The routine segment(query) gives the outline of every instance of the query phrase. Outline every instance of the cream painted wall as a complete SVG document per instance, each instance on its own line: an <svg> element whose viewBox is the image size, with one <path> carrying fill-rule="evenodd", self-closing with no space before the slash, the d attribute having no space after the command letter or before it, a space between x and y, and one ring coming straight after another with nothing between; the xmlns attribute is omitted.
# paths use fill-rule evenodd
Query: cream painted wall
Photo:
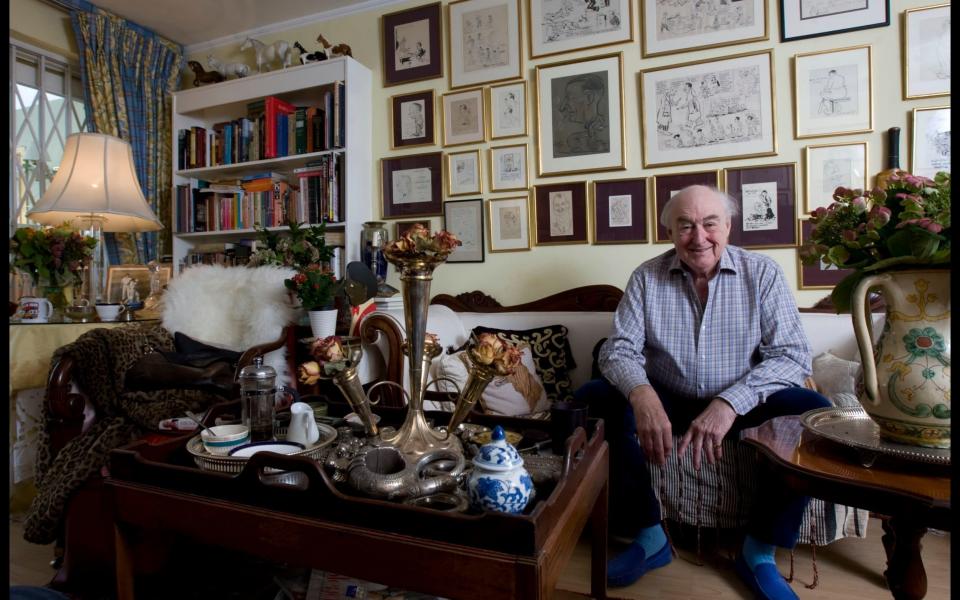
<svg viewBox="0 0 960 600"><path fill-rule="evenodd" d="M79 59L77 45L68 14L40 0L11 0L9 4L10 28L10 36L74 61Z"/></svg>
<svg viewBox="0 0 960 600"><path fill-rule="evenodd" d="M797 162L798 212L803 210L803 148L811 144L868 141L868 173L875 173L885 167L885 131L892 126L901 126L902 166L909 167L910 114L913 108L950 105L950 97L902 101L901 26L903 9L934 4L931 0L891 0L891 26L779 44L779 0L768 0L769 41L641 59L636 15L634 21L635 42L528 61L526 0L521 0L523 29L523 67L528 86L528 114L533 117L534 66L615 51L623 51L627 170L574 176L541 178L531 177L531 185L568 181L612 179L788 162ZM648 169L641 168L638 94L639 70L767 49L774 48L777 156ZM634 266L667 250L670 245L649 243L636 245L584 245L533 247L529 252L487 253L485 262L442 265L435 274L431 292L453 294L480 289L506 304L521 303L576 286L591 284L609 284L623 288ZM840 48L866 44L873 45L874 131L870 133L798 140L793 138L792 56L799 53ZM318 47L315 38L321 32L331 43L348 42L355 58L373 71L373 176L376 198L349 198L350 202L372 201L374 215L380 215L379 158L443 150L440 146L398 151L389 150L389 97L432 88L439 94L449 91L446 77L384 88L382 84L379 14L427 4L420 0L390 6L386 11L357 14L261 37L261 41L297 40L310 51ZM779 262L794 290L799 306L809 306L826 295L828 290L798 290L796 249L763 250ZM239 52L239 42L187 57L206 64L207 53L224 60L254 64L252 51ZM530 174L535 173L536 139L532 122L527 140ZM482 149L484 178L488 169L486 153L489 142L475 146L457 146L457 151L478 147ZM398 276L390 268L389 283L399 287ZM516 193L483 194L483 198L516 196ZM442 216L431 219L434 230L442 226ZM185 73L184 86L192 86L192 76ZM495 143L523 143L521 137ZM394 232L393 222L388 222L392 239ZM449 60L444 56L445 69L449 70Z"/></svg>

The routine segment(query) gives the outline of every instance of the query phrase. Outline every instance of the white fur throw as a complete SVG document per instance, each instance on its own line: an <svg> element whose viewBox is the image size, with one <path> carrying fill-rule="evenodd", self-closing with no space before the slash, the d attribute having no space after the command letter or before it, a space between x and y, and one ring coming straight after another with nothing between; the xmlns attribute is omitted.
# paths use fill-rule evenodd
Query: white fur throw
<svg viewBox="0 0 960 600"><path fill-rule="evenodd" d="M213 265L199 265L187 269L181 274L171 279L163 298L162 324L172 334L179 331L203 343L236 351L244 351L253 346L277 340L285 326L298 320L300 309L292 305L283 281L296 273L292 268L268 266L254 268ZM272 366L278 372L278 384L292 385L294 376L288 366L285 346L264 356L264 364Z"/></svg>

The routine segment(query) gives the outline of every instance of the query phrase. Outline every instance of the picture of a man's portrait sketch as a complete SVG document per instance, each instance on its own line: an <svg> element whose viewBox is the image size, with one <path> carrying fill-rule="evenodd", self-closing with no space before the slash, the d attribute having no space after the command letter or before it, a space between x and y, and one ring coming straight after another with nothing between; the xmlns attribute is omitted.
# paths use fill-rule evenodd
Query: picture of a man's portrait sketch
<svg viewBox="0 0 960 600"><path fill-rule="evenodd" d="M606 114L609 85L606 70L591 73L556 78L551 81L553 105L552 115L553 125L553 157L563 157L610 152L610 139L609 118Z"/></svg>

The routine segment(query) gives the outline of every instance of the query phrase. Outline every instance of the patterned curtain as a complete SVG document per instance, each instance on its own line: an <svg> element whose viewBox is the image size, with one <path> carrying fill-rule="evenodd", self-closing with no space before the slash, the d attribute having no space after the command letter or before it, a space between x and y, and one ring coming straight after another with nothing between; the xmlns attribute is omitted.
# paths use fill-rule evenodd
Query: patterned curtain
<svg viewBox="0 0 960 600"><path fill-rule="evenodd" d="M94 131L116 136L131 143L137 173L145 198L164 226L159 232L105 234L106 247L111 264L144 263L172 253L171 216L171 92L177 88L183 63L183 50L180 45L165 39L149 30L81 0L70 13L78 45L86 106Z"/></svg>

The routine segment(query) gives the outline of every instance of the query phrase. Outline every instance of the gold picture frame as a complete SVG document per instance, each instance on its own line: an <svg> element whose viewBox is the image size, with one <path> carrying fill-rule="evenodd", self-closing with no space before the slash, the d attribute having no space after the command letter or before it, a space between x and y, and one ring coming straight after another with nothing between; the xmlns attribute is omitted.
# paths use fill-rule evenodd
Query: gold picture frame
<svg viewBox="0 0 960 600"><path fill-rule="evenodd" d="M904 9L902 20L903 42L901 48L903 76L903 99L913 99L946 96L951 95L950 60L950 22L951 3L945 3L928 6ZM918 67L910 69L914 61ZM917 35L911 35L911 31L915 31Z"/></svg>
<svg viewBox="0 0 960 600"><path fill-rule="evenodd" d="M660 216L666 202L672 197L673 193L692 185L703 185L713 187L722 191L721 169L711 169L702 171L691 172L658 174L653 176L651 186L652 190L651 217L654 235L653 240L654 244L665 243L672 243L667 228L660 223Z"/></svg>
<svg viewBox="0 0 960 600"><path fill-rule="evenodd" d="M597 3L590 9L587 2L567 3L562 0L528 0L527 5L528 44L531 59L588 49L634 42L634 0L609 0L604 3ZM552 39L544 39L543 30L549 30L554 34ZM553 7L543 6L552 1ZM628 18L623 19L624 8Z"/></svg>
<svg viewBox="0 0 960 600"><path fill-rule="evenodd" d="M912 109L911 117L910 172L915 175L928 177L932 180L938 171L945 171L950 172L951 116L951 106L932 106ZM921 142L918 135L920 131L924 131L924 138Z"/></svg>
<svg viewBox="0 0 960 600"><path fill-rule="evenodd" d="M529 189L529 180L527 150L527 144L515 144L511 145L497 146L489 148L490 192L499 192L525 190Z"/></svg>
<svg viewBox="0 0 960 600"><path fill-rule="evenodd" d="M460 151L446 154L447 163L446 167L447 185L447 197L470 195L482 194L482 161L479 149Z"/></svg>
<svg viewBox="0 0 960 600"><path fill-rule="evenodd" d="M521 78L523 74L523 62L520 25L520 0L456 0L447 4L447 51L449 68L448 75L449 89L456 89ZM468 11L480 22L477 26L463 16ZM495 61L505 59L506 63ZM464 24L467 28L457 27Z"/></svg>
<svg viewBox="0 0 960 600"><path fill-rule="evenodd" d="M441 101L442 140L444 147L464 145L484 142L486 134L486 121L483 88L478 87L465 90L457 90L442 94Z"/></svg>
<svg viewBox="0 0 960 600"><path fill-rule="evenodd" d="M766 0L751 0L747 2L725 3L713 7L714 12L713 21L727 26L715 27L711 32L707 19L703 19L689 35L674 35L658 41L658 33L669 31L671 18L680 18L676 13L660 14L656 10L658 2L654 0L640 0L641 14L640 24L641 56L646 58L699 50L713 49L726 46L769 40L769 13ZM699 3L694 0L684 0L673 4L677 13L682 13L685 9L689 9L688 16L692 19L700 12ZM749 6L753 16L753 24L749 25L749 15L744 18L743 6ZM747 26L733 27L733 20L748 22ZM762 13L762 19L756 18L757 13Z"/></svg>
<svg viewBox="0 0 960 600"><path fill-rule="evenodd" d="M118 303L123 301L123 281L125 277L131 277L135 282L135 289L141 302L146 300L150 292L150 271L148 265L136 264L108 265L104 302L111 303ZM161 290L165 287L172 277L173 269L172 264L159 264Z"/></svg>
<svg viewBox="0 0 960 600"><path fill-rule="evenodd" d="M502 252L527 251L531 250L531 229L529 203L529 194L521 197L515 197L491 199L487 202L487 229L490 253Z"/></svg>
<svg viewBox="0 0 960 600"><path fill-rule="evenodd" d="M583 59L576 59L535 66L535 96L537 151L537 175L541 177L625 169L627 143L624 129L623 52L619 52ZM554 89L563 90L554 98Z"/></svg>
<svg viewBox="0 0 960 600"><path fill-rule="evenodd" d="M845 135L871 132L874 128L873 118L872 47L868 44L843 48L795 54L792 61L794 105L794 138L799 139Z"/></svg>
<svg viewBox="0 0 960 600"><path fill-rule="evenodd" d="M826 208L832 203L832 196L836 187L867 189L869 157L868 142L843 142L806 146L804 150L804 214L808 215L814 210L821 207Z"/></svg>
<svg viewBox="0 0 960 600"><path fill-rule="evenodd" d="M523 80L488 86L487 102L488 128L487 135L489 140L526 136L529 129L528 122L528 103L527 84L526 80ZM522 124L518 122L517 114L522 114Z"/></svg>
<svg viewBox="0 0 960 600"><path fill-rule="evenodd" d="M758 51L642 70L639 74L643 164L644 168L690 164L777 155L776 120L776 101L772 50ZM755 88L757 93L747 96L739 96L740 80L747 89ZM731 83L726 87L720 86L721 79ZM740 107L735 113L728 110L730 106Z"/></svg>
<svg viewBox="0 0 960 600"><path fill-rule="evenodd" d="M397 150L418 147L436 145L436 91L431 89L407 94L398 94L390 97L389 101L391 120L391 150ZM422 115L418 118L410 114L404 115L404 108L408 108L408 112L413 105L422 108Z"/></svg>

